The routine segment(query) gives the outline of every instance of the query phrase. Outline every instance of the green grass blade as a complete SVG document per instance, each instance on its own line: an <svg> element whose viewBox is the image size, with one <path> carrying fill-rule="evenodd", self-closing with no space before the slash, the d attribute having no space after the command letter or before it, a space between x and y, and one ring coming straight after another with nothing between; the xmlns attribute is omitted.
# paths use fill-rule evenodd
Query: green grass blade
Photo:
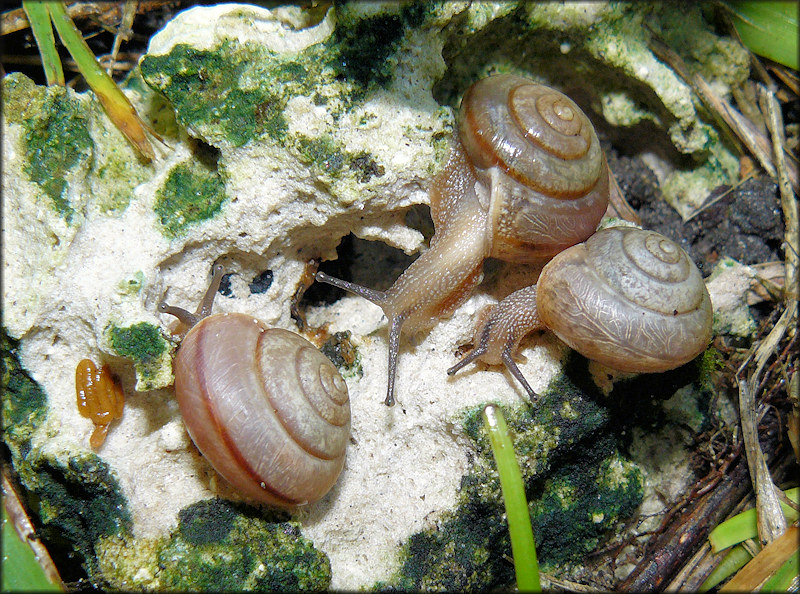
<svg viewBox="0 0 800 594"><path fill-rule="evenodd" d="M793 69L798 70L798 4L795 0L789 1L752 1L730 0L726 4L730 12L733 23L742 40L754 53L768 58Z"/></svg>
<svg viewBox="0 0 800 594"><path fill-rule="evenodd" d="M762 591L767 592L783 592L797 590L798 575L800 571L800 550L795 550L794 552L770 578L763 585Z"/></svg>
<svg viewBox="0 0 800 594"><path fill-rule="evenodd" d="M63 43L74 59L81 73L102 104L107 114L114 124L149 161L154 159L153 149L146 135L144 123L140 120L133 106L114 81L101 66L73 22L67 14L63 1L45 3L49 11L53 23Z"/></svg>
<svg viewBox="0 0 800 594"><path fill-rule="evenodd" d="M518 590L525 591L541 592L540 577L529 512L522 477L505 420L499 407L490 403L483 410L484 425L488 432L493 453L499 475L509 529Z"/></svg>
<svg viewBox="0 0 800 594"><path fill-rule="evenodd" d="M726 579L734 574L747 564L753 557L742 545L737 545L727 552L720 564L712 571L700 587L698 591L702 593L708 591Z"/></svg>
<svg viewBox="0 0 800 594"><path fill-rule="evenodd" d="M48 9L44 2L37 0L22 1L22 7L26 15L39 50L48 85L65 85L65 81L61 61L55 45L55 39Z"/></svg>
<svg viewBox="0 0 800 594"><path fill-rule="evenodd" d="M749 509L725 521L712 530L708 537L714 553L751 538L757 538L758 534L757 527L757 513L755 509ZM798 519L798 511L781 502L781 508L789 524ZM787 497L796 503L800 497L800 488L794 488L784 491Z"/></svg>
<svg viewBox="0 0 800 594"><path fill-rule="evenodd" d="M46 591L60 591L60 588L48 580L33 551L29 545L22 541L8 517L5 506L2 505L2 592L27 591L39 592Z"/></svg>

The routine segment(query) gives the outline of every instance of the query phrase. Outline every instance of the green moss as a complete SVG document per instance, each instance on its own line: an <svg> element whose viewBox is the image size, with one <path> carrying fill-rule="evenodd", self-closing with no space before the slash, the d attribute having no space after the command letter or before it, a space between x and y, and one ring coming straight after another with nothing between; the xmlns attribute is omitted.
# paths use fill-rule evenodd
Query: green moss
<svg viewBox="0 0 800 594"><path fill-rule="evenodd" d="M346 8L339 11L337 26L332 41L333 50L338 53L337 68L343 75L365 87L371 84L383 85L391 80L394 67L393 60L389 59L399 47L409 23L409 17L417 17L425 7L420 4L413 9L399 10L397 14L383 14L364 19L350 17Z"/></svg>
<svg viewBox="0 0 800 594"><path fill-rule="evenodd" d="M555 380L534 406L501 407L511 432L527 491L539 559L545 567L576 560L595 548L618 521L631 515L642 499L642 478L638 469L618 453L615 438L605 433L609 422L609 412L596 402L599 395L578 358L570 358L563 375ZM466 432L475 442L477 456L471 472L462 478L459 503L454 511L446 515L434 529L417 533L404 545L402 567L390 583L376 586L413 590L439 589L448 590L505 588L514 583L513 566L506 560L512 556L496 468L480 415L482 406L465 412L463 425Z"/></svg>
<svg viewBox="0 0 800 594"><path fill-rule="evenodd" d="M171 372L171 359L172 345L165 341L158 327L145 322L141 322L128 327L119 327L112 325L106 328L105 335L111 350L117 355L128 358L133 361L137 379L136 391L146 391L164 387L171 384L173 379Z"/></svg>
<svg viewBox="0 0 800 594"><path fill-rule="evenodd" d="M215 171L211 170L198 161L194 160L189 162L180 163L171 170L164 184L156 193L155 212L158 216L165 236L172 238L183 235L191 225L210 219L221 211L222 205L227 197L222 177Z"/></svg>
<svg viewBox="0 0 800 594"><path fill-rule="evenodd" d="M716 377L720 371L724 369L724 357L720 351L714 346L710 346L699 358L695 360L698 369L699 377L696 383L706 391L713 392L716 388Z"/></svg>
<svg viewBox="0 0 800 594"><path fill-rule="evenodd" d="M366 151L361 151L355 154L347 151L331 137L327 135L315 138L310 138L303 135L297 135L295 143L295 147L301 161L318 169L320 173L329 175L335 178L346 168L355 173L356 180L360 183L366 183L373 177L382 177L385 173L385 168L376 162L373 156Z"/></svg>
<svg viewBox="0 0 800 594"><path fill-rule="evenodd" d="M25 162L23 168L26 174L50 199L52 208L69 223L73 219L74 209L67 196L68 178L73 172L89 163L93 153L93 144L89 132L88 118L83 105L67 88L58 86L46 87L37 86L21 75L4 78L3 91L4 113L10 122L22 124L24 131Z"/></svg>
<svg viewBox="0 0 800 594"><path fill-rule="evenodd" d="M208 140L225 138L235 146L240 146L255 136L255 106L265 100L252 92L244 92L238 88L238 80L244 67L241 59L237 60L220 52L209 52L196 50L184 44L176 45L167 56L146 56L139 67L146 82L166 95L173 104L181 124L196 130Z"/></svg>
<svg viewBox="0 0 800 594"><path fill-rule="evenodd" d="M586 448L574 462L561 465L542 483L535 485L530 504L532 522L538 557L545 569L580 559L583 555L596 549L602 539L614 525L634 512L641 502L643 494L643 481L641 473L631 462L621 460L612 437L604 436L590 448Z"/></svg>
<svg viewBox="0 0 800 594"><path fill-rule="evenodd" d="M45 87L36 85L33 80L21 73L10 73L2 79L2 93L3 117L9 123L22 124L28 119L34 116L41 108L45 98Z"/></svg>
<svg viewBox="0 0 800 594"><path fill-rule="evenodd" d="M302 161L308 164L312 164L321 169L323 173L335 175L341 170L344 164L345 158L340 146L329 136L324 136L316 138L311 138L300 135L297 140L300 156Z"/></svg>
<svg viewBox="0 0 800 594"><path fill-rule="evenodd" d="M350 165L350 169L357 172L357 180L361 183L367 183L373 177L382 177L385 173L385 168L381 165L377 163L371 154L365 151L362 151L354 155L349 159Z"/></svg>
<svg viewBox="0 0 800 594"><path fill-rule="evenodd" d="M144 274L140 269L129 278L120 281L117 286L118 292L125 295L137 295L143 288L145 281Z"/></svg>
<svg viewBox="0 0 800 594"><path fill-rule="evenodd" d="M153 175L153 169L147 166L128 140L113 126L109 124L104 130L99 126L95 128L95 158L92 165L92 173L89 179L94 199L100 212L104 214L119 214L127 208L134 196L134 189ZM99 122L107 122L99 102L95 102L92 107L92 118Z"/></svg>
<svg viewBox="0 0 800 594"><path fill-rule="evenodd" d="M374 586L376 590L396 589L412 591L483 591L513 583L514 577L513 564L503 559L499 551L510 552L510 544L507 528L503 523L501 513L487 515L483 509L477 507L469 510L463 510L459 515L441 523L436 530L428 530L414 534L403 547L403 565L397 578L388 583L379 583Z"/></svg>
<svg viewBox="0 0 800 594"><path fill-rule="evenodd" d="M99 538L129 533L132 526L132 519L120 487L109 466L96 455L88 453L64 461L38 456L32 459L28 457L18 469L23 482L32 494L34 506L50 538L62 542L65 538L83 558L86 570L95 581L101 580L97 570L94 548Z"/></svg>
<svg viewBox="0 0 800 594"><path fill-rule="evenodd" d="M120 356L130 358L135 362L146 363L153 361L159 358L167 351L168 345L162 337L159 329L151 324L142 322L131 326L122 328L113 326L108 330L108 339L115 352Z"/></svg>
<svg viewBox="0 0 800 594"><path fill-rule="evenodd" d="M190 544L202 546L226 539L234 528L235 519L247 508L224 500L212 499L199 502L182 509L179 514L178 536Z"/></svg>
<svg viewBox="0 0 800 594"><path fill-rule="evenodd" d="M38 384L28 375L19 362L17 351L19 343L7 335L3 327L1 338L0 369L2 376L2 420L3 440L10 449L14 461L28 454L32 434L47 417L47 396Z"/></svg>
<svg viewBox="0 0 800 594"><path fill-rule="evenodd" d="M200 591L226 591L255 590L274 591L325 590L330 582L330 564L326 555L314 548L312 543L301 536L298 523L285 521L283 516L266 516L258 510L246 505L219 499L212 499L196 503L180 511L178 529L157 553L161 581L165 588Z"/></svg>
<svg viewBox="0 0 800 594"><path fill-rule="evenodd" d="M251 46L243 46L231 41L227 41L213 51L198 50L184 44L177 44L168 54L161 56L145 56L141 64L143 79L172 102L179 122L201 136L205 141L217 146L224 141L234 146L241 146L253 139L266 135L274 140L281 141L288 128L283 112L287 99L280 94L281 82L313 80L313 73L304 72L303 65L285 59L272 52ZM252 81L260 81L255 86Z"/></svg>
<svg viewBox="0 0 800 594"><path fill-rule="evenodd" d="M334 119L363 97L370 86L388 83L397 64L391 57L400 47L410 28L421 25L428 13L427 6L411 3L396 9L387 6L386 13L365 19L361 16L362 6L351 10L345 5L337 6L337 25L330 39L304 49L300 56L293 52L277 53L256 45L227 40L211 50L197 50L185 44L177 44L165 55L146 55L140 65L143 79L172 103L180 124L216 147L225 142L237 147L265 136L281 145L285 145L288 126L284 111L293 97L311 97L318 104L329 100L319 89L334 88L339 101L330 109Z"/></svg>

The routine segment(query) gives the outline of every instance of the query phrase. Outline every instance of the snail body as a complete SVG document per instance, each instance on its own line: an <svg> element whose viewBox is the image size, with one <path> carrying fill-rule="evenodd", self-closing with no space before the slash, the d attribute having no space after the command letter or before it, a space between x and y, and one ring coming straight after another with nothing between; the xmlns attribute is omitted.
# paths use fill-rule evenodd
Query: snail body
<svg viewBox="0 0 800 594"><path fill-rule="evenodd" d="M262 322L248 315L236 313L208 315L222 275L222 268L217 266L209 291L195 314L162 303L159 310L176 316L190 328L182 341L174 362L175 391L187 431L200 451L218 472L242 494L268 504L289 508L318 500L330 490L342 470L350 429L350 409L347 388L337 369L315 346L297 334L281 329L269 328Z"/></svg>
<svg viewBox="0 0 800 594"><path fill-rule="evenodd" d="M562 93L515 75L497 75L476 82L465 93L459 113L458 133L446 167L434 178L429 196L435 232L429 249L410 265L386 292L379 292L317 272L316 279L365 297L382 308L389 321L389 361L386 405L394 404L394 386L401 329L422 329L449 315L464 302L482 277L482 263L489 255L509 261L528 262L543 260L592 235L606 210L609 197L609 176L606 161L590 122L578 106Z"/></svg>
<svg viewBox="0 0 800 594"><path fill-rule="evenodd" d="M536 284L514 292L484 314L478 325L474 349L456 365L448 370L450 376L474 360L481 360L489 364L503 363L520 382L532 398L536 396L512 360L521 338L533 330L549 329L570 347L586 357L618 371L648 373L668 371L687 363L704 351L711 339L713 314L710 298L699 271L687 255L676 243L657 233L629 227L612 227L598 232L585 241L560 253L545 265Z"/></svg>

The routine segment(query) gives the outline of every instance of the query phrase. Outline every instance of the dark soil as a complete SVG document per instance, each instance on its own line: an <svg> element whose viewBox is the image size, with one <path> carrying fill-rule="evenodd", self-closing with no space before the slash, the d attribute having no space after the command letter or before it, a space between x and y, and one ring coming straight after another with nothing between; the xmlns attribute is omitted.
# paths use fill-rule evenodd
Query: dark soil
<svg viewBox="0 0 800 594"><path fill-rule="evenodd" d="M665 202L654 174L638 157L617 156L610 150L608 154L609 164L626 198L642 219L642 226L660 233L679 243L689 254L706 277L721 258L727 256L741 263L750 265L782 259L781 247L784 231L777 185L766 176L747 180L734 189L724 185L716 189L706 200L706 204L713 203L685 223L678 213Z"/></svg>

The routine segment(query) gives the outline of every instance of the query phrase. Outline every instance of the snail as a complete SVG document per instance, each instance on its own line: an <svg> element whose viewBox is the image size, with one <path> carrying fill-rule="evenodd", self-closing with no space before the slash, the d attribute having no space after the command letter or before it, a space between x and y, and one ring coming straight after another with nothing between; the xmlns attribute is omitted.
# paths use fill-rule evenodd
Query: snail
<svg viewBox="0 0 800 594"><path fill-rule="evenodd" d="M347 387L335 366L311 343L293 332L268 327L262 322L248 315L237 313L209 315L223 274L222 266L215 266L211 283L195 314L161 302L158 310L176 317L188 328L174 361L175 389L180 409L189 434L200 451L217 471L242 494L271 505L290 508L319 500L331 489L342 469L350 433L350 408Z"/></svg>
<svg viewBox="0 0 800 594"><path fill-rule="evenodd" d="M476 359L495 365L503 363L534 400L536 395L512 359L522 337L535 329L549 329L570 347L585 356L618 371L648 373L668 371L689 362L702 352L711 340L713 313L708 292L698 269L678 244L657 233L630 227L611 227L598 232L585 241L560 253L545 265L536 284L516 291L481 314L472 351L447 371L450 376Z"/></svg>
<svg viewBox="0 0 800 594"><path fill-rule="evenodd" d="M389 351L387 405L394 404L394 385L401 329L422 329L451 314L464 301L482 277L482 261L489 256L513 262L541 261L591 236L609 205L609 176L607 164L590 121L572 100L555 90L515 75L498 75L477 81L465 92L459 113L458 135L445 168L434 178L429 196L435 232L429 249L410 265L387 292L376 291L317 272L316 279L360 295L381 307L389 320Z"/></svg>
<svg viewBox="0 0 800 594"><path fill-rule="evenodd" d="M90 438L90 446L97 451L105 441L111 422L118 419L122 418L124 407L124 393L116 378L112 374L108 366L102 365L99 370L94 362L89 359L82 359L76 367L76 398L78 410L81 415L92 420L94 426L94 430Z"/></svg>

